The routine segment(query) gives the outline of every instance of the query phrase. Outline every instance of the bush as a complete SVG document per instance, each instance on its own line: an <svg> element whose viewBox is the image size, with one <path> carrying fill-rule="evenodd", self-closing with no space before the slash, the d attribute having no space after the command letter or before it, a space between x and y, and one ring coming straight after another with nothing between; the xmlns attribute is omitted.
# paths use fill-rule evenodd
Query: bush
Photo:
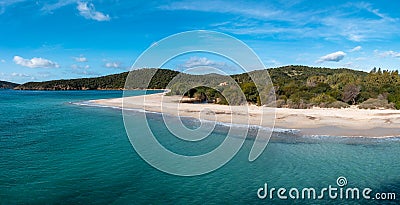
<svg viewBox="0 0 400 205"><path fill-rule="evenodd" d="M288 97L284 95L280 95L278 99L281 100L285 101L286 102L288 98L286 98Z"/></svg>
<svg viewBox="0 0 400 205"><path fill-rule="evenodd" d="M332 97L324 93L318 95L317 96L312 98L312 99L309 101L313 104L317 106L321 105L322 104L326 104L335 102L336 100Z"/></svg>
<svg viewBox="0 0 400 205"><path fill-rule="evenodd" d="M396 108L396 109L400 109L400 93L393 93L395 94L390 94L388 97L389 102L394 103Z"/></svg>
<svg viewBox="0 0 400 205"><path fill-rule="evenodd" d="M353 105L356 104L356 99L360 92L361 87L355 84L349 84L344 87L343 92L342 100L345 102L351 102Z"/></svg>
<svg viewBox="0 0 400 205"><path fill-rule="evenodd" d="M388 101L383 99L380 99L370 98L359 105L358 108L365 109L378 109L382 108L389 109L395 109L395 105L392 103L388 103Z"/></svg>
<svg viewBox="0 0 400 205"><path fill-rule="evenodd" d="M286 105L286 101L282 99L278 99L278 101L277 99L275 103L277 108L281 108L285 106Z"/></svg>
<svg viewBox="0 0 400 205"><path fill-rule="evenodd" d="M308 103L302 99L301 99L297 101L290 99L287 102L287 106L288 108L301 109L307 109L312 107L312 105Z"/></svg>
<svg viewBox="0 0 400 205"><path fill-rule="evenodd" d="M338 89L333 89L330 91L326 93L331 96L337 100L341 100L343 93Z"/></svg>

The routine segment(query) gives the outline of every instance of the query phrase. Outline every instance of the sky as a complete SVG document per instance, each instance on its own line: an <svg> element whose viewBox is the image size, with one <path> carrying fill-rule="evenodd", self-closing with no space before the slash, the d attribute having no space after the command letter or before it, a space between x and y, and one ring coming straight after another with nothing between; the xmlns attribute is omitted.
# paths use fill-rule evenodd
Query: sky
<svg viewBox="0 0 400 205"><path fill-rule="evenodd" d="M145 1L101 0L95 1L59 0L0 0L0 80L22 83L30 81L39 81L99 76L128 71L142 52L162 39L181 32L196 30L207 30L221 32L232 36L244 42L257 54L266 67L277 67L287 65L302 65L335 68L347 68L368 71L375 67L397 71L400 67L400 1L387 0L377 1L347 1L339 0L331 1L279 0L257 1L232 1L228 0L206 1ZM175 63L170 63L171 69L187 68L194 65L217 66L228 66L219 57L197 53L178 58Z"/></svg>

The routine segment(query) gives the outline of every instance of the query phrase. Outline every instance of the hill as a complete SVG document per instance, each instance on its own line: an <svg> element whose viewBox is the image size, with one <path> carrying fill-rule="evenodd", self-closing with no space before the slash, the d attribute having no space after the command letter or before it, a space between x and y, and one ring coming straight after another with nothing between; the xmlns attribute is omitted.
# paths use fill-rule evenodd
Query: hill
<svg viewBox="0 0 400 205"><path fill-rule="evenodd" d="M41 82L29 82L18 86L13 89L20 90L120 90L124 89L126 80L129 72L123 72L123 73L104 76L100 77L90 78L70 79L56 80ZM154 76L152 81L148 87L150 89L162 89L166 87L168 83L172 78L178 74L179 72L165 69L158 69ZM135 70L131 72L130 76L134 76L135 79L131 80L136 84L134 85L127 85L134 89L143 89L146 87L142 87L145 83L140 81L147 78L146 76L157 70L155 69L142 69L138 70Z"/></svg>
<svg viewBox="0 0 400 205"><path fill-rule="evenodd" d="M269 74L273 83L268 89L276 93L276 103L277 107L308 108L313 106L326 107L347 107L351 105L358 105L363 108L395 108L400 109L400 77L398 71L389 71L374 68L370 73L343 68L339 69L321 68L291 65L282 67L256 71L228 76L215 74L199 75L190 75L166 69L143 69L132 71L128 77L128 72L100 77L65 80L59 80L43 82L31 82L15 87L15 89L28 90L67 90L124 89L126 77L132 78L126 86L130 89L161 89L168 88L172 90L171 94L182 94L200 101L204 101L227 104L223 94L232 93L232 82L220 87L219 84L233 79L240 87L245 95L247 102L260 105L263 98L259 93L254 82L258 79L264 79ZM149 86L145 86L144 79L148 79L149 76L153 76ZM236 100L233 104L244 104L243 100ZM201 84L212 85L211 88L201 86ZM186 79L183 83L175 79Z"/></svg>
<svg viewBox="0 0 400 205"><path fill-rule="evenodd" d="M85 90L108 89L123 89L125 81L128 72L124 72L124 73L105 76L93 78L88 78L60 80L56 80L41 82L29 82L18 86L13 89L20 90Z"/></svg>
<svg viewBox="0 0 400 205"><path fill-rule="evenodd" d="M19 84L14 83L5 81L0 81L0 89L13 89L19 85Z"/></svg>

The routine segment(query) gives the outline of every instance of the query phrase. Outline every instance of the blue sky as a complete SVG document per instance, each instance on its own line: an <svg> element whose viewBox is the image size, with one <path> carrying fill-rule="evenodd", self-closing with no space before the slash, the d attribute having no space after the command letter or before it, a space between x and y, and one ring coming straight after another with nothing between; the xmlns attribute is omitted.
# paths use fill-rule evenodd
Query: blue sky
<svg viewBox="0 0 400 205"><path fill-rule="evenodd" d="M292 64L335 68L344 67L368 71L376 66L391 70L400 68L400 24L399 1L304 1L300 0L242 1L136 1L109 0L87 1L66 0L62 1L0 0L0 79L20 83L31 81L85 77L91 77L127 71L142 52L154 43L170 35L191 30L209 30L221 32L234 36L250 46L257 54L267 67L275 67ZM196 54L180 60L182 66L195 65L224 65L215 58Z"/></svg>

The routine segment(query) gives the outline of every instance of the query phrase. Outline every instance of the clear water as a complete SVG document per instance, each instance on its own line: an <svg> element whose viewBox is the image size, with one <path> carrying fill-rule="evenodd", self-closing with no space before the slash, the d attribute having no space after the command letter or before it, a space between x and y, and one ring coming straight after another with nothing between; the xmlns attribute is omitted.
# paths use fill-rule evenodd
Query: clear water
<svg viewBox="0 0 400 205"><path fill-rule="evenodd" d="M306 137L283 132L274 134L273 138L260 158L253 162L247 160L253 140L247 140L239 153L228 163L219 170L202 176L192 177L180 177L166 174L155 169L142 160L133 149L126 135L122 119L121 110L117 109L75 105L69 102L79 102L91 99L113 98L122 96L122 91L5 91L0 91L0 204L184 204L350 204L399 204L400 192L400 142L399 138L385 139L358 139L335 137ZM257 196L257 190L266 183L271 187L299 188L306 187L319 188L336 185L336 179L340 176L346 176L349 187L370 187L375 192L397 192L395 201L329 200L290 200L268 199L260 200ZM178 153L198 154L211 150L220 143L224 136L220 133L215 133L200 146L193 143L182 144L166 131L158 114L149 114L151 127L164 133L159 140L162 144ZM144 91L133 91L131 95L141 95Z"/></svg>

